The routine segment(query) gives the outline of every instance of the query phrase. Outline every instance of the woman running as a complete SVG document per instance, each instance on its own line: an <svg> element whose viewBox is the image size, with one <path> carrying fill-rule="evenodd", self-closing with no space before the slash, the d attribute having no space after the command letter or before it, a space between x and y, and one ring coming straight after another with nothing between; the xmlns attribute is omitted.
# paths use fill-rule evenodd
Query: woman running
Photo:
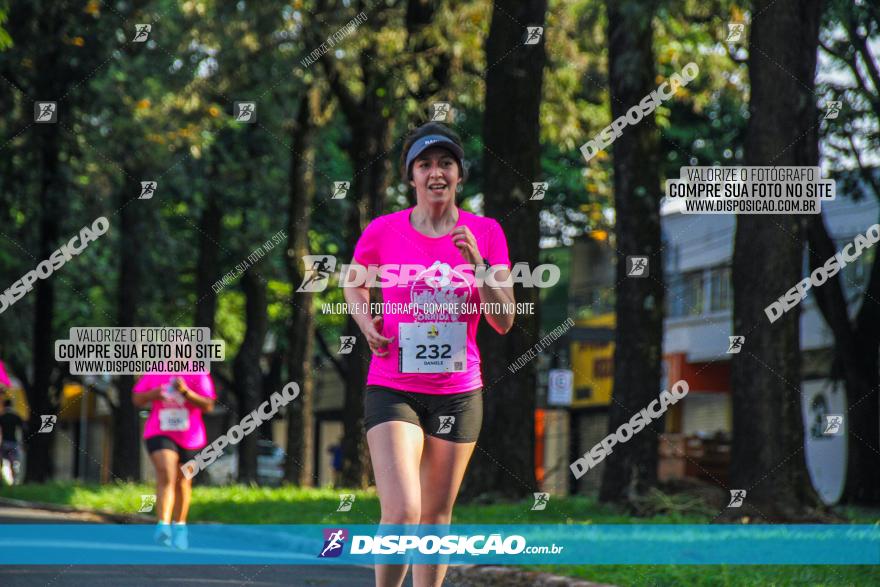
<svg viewBox="0 0 880 587"><path fill-rule="evenodd" d="M398 286L383 288L384 314L373 317L363 309L370 300L368 285L344 288L345 300L355 308L353 316L373 352L365 395L365 427L381 508L381 524L448 524L463 476L476 443L482 423L482 381L476 335L480 316L478 303L496 303L503 311L484 313L489 324L500 334L507 334L514 322L513 288L496 286L508 278L510 265L506 238L498 222L457 208L455 196L465 178L461 140L454 132L440 123L428 123L412 131L405 142L401 158L401 173L415 189L416 206L374 219L365 229L355 248L353 266L396 264L420 266L414 269L400 269ZM414 586L441 585L448 565L413 565ZM397 587L403 583L408 565L375 565L377 585ZM496 281L475 282L475 276L486 272L486 266L503 266L494 274ZM412 304L416 306L400 312L390 304Z"/></svg>
<svg viewBox="0 0 880 587"><path fill-rule="evenodd" d="M145 426L143 437L156 473L156 501L155 506L158 522L154 537L159 544L184 549L188 547L186 522L192 488L191 479L187 479L180 469L180 465L194 458L197 452L207 444L205 425L202 418L202 412L212 412L216 396L212 380L207 373L187 374L147 373L140 378L132 390L132 401L136 407L141 408L152 403L150 414Z"/></svg>

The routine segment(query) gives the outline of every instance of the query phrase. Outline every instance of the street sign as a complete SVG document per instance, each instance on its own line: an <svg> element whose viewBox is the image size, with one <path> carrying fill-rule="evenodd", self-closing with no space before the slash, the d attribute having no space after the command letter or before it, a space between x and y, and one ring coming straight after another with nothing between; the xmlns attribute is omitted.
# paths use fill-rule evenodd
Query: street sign
<svg viewBox="0 0 880 587"><path fill-rule="evenodd" d="M572 400L573 380L573 372L568 369L550 369L548 376L548 392L547 399L548 405L554 406L569 406Z"/></svg>

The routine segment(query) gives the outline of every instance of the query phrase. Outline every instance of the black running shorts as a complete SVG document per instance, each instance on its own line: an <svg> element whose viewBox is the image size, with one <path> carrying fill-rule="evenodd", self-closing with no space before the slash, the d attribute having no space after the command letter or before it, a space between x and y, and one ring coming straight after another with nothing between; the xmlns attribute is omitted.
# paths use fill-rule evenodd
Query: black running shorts
<svg viewBox="0 0 880 587"><path fill-rule="evenodd" d="M381 386L370 385L366 387L364 406L366 430L387 421L405 421L421 427L426 435L453 442L462 443L476 442L482 425L482 389L459 393L443 395L401 391Z"/></svg>
<svg viewBox="0 0 880 587"><path fill-rule="evenodd" d="M185 449L183 448L170 438L166 436L159 435L147 438L145 442L148 453L163 449L173 450L178 453L181 464L194 459L198 451Z"/></svg>

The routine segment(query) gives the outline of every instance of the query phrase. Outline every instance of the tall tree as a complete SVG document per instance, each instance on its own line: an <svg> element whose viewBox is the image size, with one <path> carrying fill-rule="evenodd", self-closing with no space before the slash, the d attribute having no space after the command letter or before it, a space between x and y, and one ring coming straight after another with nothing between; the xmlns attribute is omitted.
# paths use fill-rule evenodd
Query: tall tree
<svg viewBox="0 0 880 587"><path fill-rule="evenodd" d="M609 414L609 432L613 431L657 397L661 363L664 292L661 257L659 147L659 136L653 112L636 125L628 126L613 145L613 175L617 256L615 313L616 321L613 393ZM657 0L607 0L606 7L608 21L609 75L612 120L622 116L656 87L652 24L658 5ZM657 484L658 434L647 432L635 436L626 443L616 447L606 462L600 489L600 500L626 503ZM631 255L648 256L648 278L627 277L627 257ZM663 419L654 424L655 429L662 431Z"/></svg>
<svg viewBox="0 0 880 587"><path fill-rule="evenodd" d="M50 2L17 3L10 9L5 27L12 38L12 49L0 54L0 74L21 96L29 120L33 120L29 112L35 101L56 101L56 123L34 124L30 130L32 139L27 146L35 152L33 172L39 176L34 197L39 203L39 232L36 263L46 259L58 246L70 188L70 162L75 150L71 129L79 112L92 96L92 86L84 82L107 64L107 53L116 46L117 19L99 19L96 9L70 10L66 5ZM26 387L31 414L31 430L40 429L40 414L57 414L57 404L50 395L53 367L53 340L55 336L55 279L39 279L34 286L35 290L32 355L32 382ZM43 482L51 475L50 434L32 434L28 439L26 480ZM144 2L139 0L121 8L124 20ZM8 39L4 35L2 42L7 45Z"/></svg>
<svg viewBox="0 0 880 587"><path fill-rule="evenodd" d="M835 368L831 376L843 379L847 393L847 415L848 453L847 474L843 499L851 502L880 504L880 357L880 255L875 254L857 314L850 320L842 277L839 272L820 288L813 289L820 310L835 339ZM838 119L828 119L824 131L827 146L826 155L836 169L856 164L853 172L839 177L849 193L858 194L864 192L880 201L880 177L864 160L864 154L876 150L880 141L876 131L880 123L880 70L869 40L880 34L880 10L857 5L848 0L831 0L825 13L824 32L820 44L835 65L841 66L852 76L848 83L841 75L827 82L828 98L842 101L844 105ZM810 218L808 229L811 272L837 251L820 214Z"/></svg>
<svg viewBox="0 0 880 587"><path fill-rule="evenodd" d="M539 208L530 201L532 182L541 180L539 115L546 58L544 34L536 44L525 45L527 25L543 27L547 8L547 0L495 0L486 47L486 91L483 127L484 207L486 216L498 219L507 235L511 263L524 262L534 268L539 262ZM534 421L536 378L535 364L528 364L512 379L506 367L539 339L539 314L524 314L516 317L514 328L503 338L482 322L478 335L481 352L484 386L484 423L477 451L463 490L466 496L489 492L511 496L520 496L533 491L536 485L534 462ZM533 288L515 288L516 301L538 305L538 291Z"/></svg>
<svg viewBox="0 0 880 587"><path fill-rule="evenodd" d="M291 130L290 172L288 202L288 246L285 261L289 280L292 284L291 301L291 323L288 328L288 370L290 379L298 383L301 391L298 400L288 407L287 447L285 466L285 480L304 486L312 485L314 480L313 453L314 413L314 376L312 363L315 337L312 333L315 320L312 293L295 291L304 278L299 268L300 260L310 253L309 232L311 224L311 212L315 191L315 155L314 136L319 124L326 120L326 116L322 116L320 107L321 91L314 85L306 89L299 101L298 115Z"/></svg>
<svg viewBox="0 0 880 587"><path fill-rule="evenodd" d="M765 307L801 279L805 219L794 215L740 215L737 220L732 274L734 291L733 332L746 336L746 352L735 354L732 361L733 431L731 486L748 491L744 508L753 508L753 515L771 518L791 518L816 501L807 473L804 450L801 396L800 314L798 305L771 324L764 313ZM745 165L817 165L816 113L813 93L821 0L805 0L799 3L759 0L755 2L749 42L750 114L745 143Z"/></svg>
<svg viewBox="0 0 880 587"><path fill-rule="evenodd" d="M124 181L119 196L119 262L117 286L117 327L131 327L137 325L137 310L139 306L139 294L143 274L141 256L142 247L139 242L142 237L140 212L131 200L139 187ZM133 376L125 375L116 378L116 384L119 391L118 400L114 406L113 452L111 468L114 479L140 480L140 431L138 425L137 410L129 398L129 391L133 386ZM126 174L133 177L142 177L138 172Z"/></svg>
<svg viewBox="0 0 880 587"><path fill-rule="evenodd" d="M245 336L234 362L234 382L240 418L257 408L263 397L262 384L263 378L260 366L260 359L267 332L267 296L265 279L259 275L257 266L251 268L242 276L242 285L246 298L246 329ZM243 438L239 444L239 466L238 481L245 483L256 482L257 454L257 435L251 434Z"/></svg>
<svg viewBox="0 0 880 587"><path fill-rule="evenodd" d="M364 90L360 98L354 96L342 82L339 73L326 58L322 60L328 72L328 80L351 131L352 141L347 151L356 173L351 184L352 203L346 221L347 240L344 258L350 259L359 236L370 220L382 214L385 208L384 197L391 178L390 152L393 120L382 111L388 107L388 84L391 74L379 65L373 48L363 49L361 64ZM345 456L342 473L342 483L362 488L368 483L369 460L363 425L363 389L370 358L369 348L353 319L349 319L344 334L360 338L355 351L345 356L345 399L343 417L344 432L342 449Z"/></svg>

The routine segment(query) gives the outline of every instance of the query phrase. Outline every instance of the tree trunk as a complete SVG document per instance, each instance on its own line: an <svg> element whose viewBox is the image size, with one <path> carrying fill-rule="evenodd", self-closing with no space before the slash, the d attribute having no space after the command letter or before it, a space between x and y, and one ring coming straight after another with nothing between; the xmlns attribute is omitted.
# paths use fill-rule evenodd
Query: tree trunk
<svg viewBox="0 0 880 587"><path fill-rule="evenodd" d="M880 297L880 272L876 257L864 295L862 305L853 326L850 322L839 273L821 287L814 289L818 307L834 337L835 353L835 368L831 373L832 378L842 377L845 383L847 396L846 429L848 436L848 462L843 500L851 503L872 504L880 502L880 473L878 417L878 388L880 384L877 361L878 353L877 304L871 301ZM820 215L809 220L808 230L810 251L810 270L815 269L836 253L836 249Z"/></svg>
<svg viewBox="0 0 880 587"><path fill-rule="evenodd" d="M308 237L315 186L314 174L315 152L313 142L315 131L310 100L318 100L320 96L317 89L311 87L300 101L298 117L292 133L292 145L290 161L290 180L288 226L288 248L285 260L289 279L293 286L290 303L291 307L291 322L288 332L288 371L290 380L297 382L300 386L300 397L288 407L287 448L285 462L285 480L301 486L313 486L314 377L312 363L314 348L314 337L312 333L314 321L313 293L295 291L304 278L299 269L299 263L310 250Z"/></svg>
<svg viewBox="0 0 880 587"><path fill-rule="evenodd" d="M614 143L613 156L617 256L616 321L613 393L609 414L609 433L616 432L617 428L658 397L661 371L664 294L661 254L659 144L659 136L653 113L635 125L627 127ZM616 119L656 88L653 48L652 22L657 8L656 0L610 0L605 4L608 13L609 73L612 119ZM646 492L657 483L658 436L664 429L665 418L660 418L625 443L617 445L607 458L600 489L600 500L608 502L628 502ZM648 274L646 278L628 277L627 256L643 256L648 258Z"/></svg>
<svg viewBox="0 0 880 587"><path fill-rule="evenodd" d="M134 204L124 205L131 196L134 185L125 185L125 189L120 193L120 208L118 233L120 254L117 293L117 327L135 327L141 281L141 257L143 235L140 228L139 218L142 213ZM116 378L116 385L118 392L118 405L114 410L112 473L114 478L126 480L140 480L139 422L138 410L131 401L131 392L134 382L133 375L124 375ZM131 177L139 177L140 173L134 172Z"/></svg>
<svg viewBox="0 0 880 587"><path fill-rule="evenodd" d="M236 422L256 408L262 400L263 396L260 360L268 326L266 283L257 275L258 263L243 274L242 285L246 298L246 330L244 339L234 362L235 390L238 402L238 417L233 421ZM256 481L257 456L256 441L260 434L254 433L243 438L238 446L239 470L239 482L250 483ZM265 423L267 427L272 423Z"/></svg>
<svg viewBox="0 0 880 587"><path fill-rule="evenodd" d="M362 123L352 125L355 137L350 155L354 168L363 171L352 183L355 199L349 213L347 224L349 237L345 257L347 263L352 256L356 242L368 222L384 212L384 199L390 176L390 157L386 154L391 148L391 125L389 120L382 116L382 108L373 92L364 99ZM369 455L363 423L363 393L371 355L366 340L350 316L346 324L345 335L358 337L355 348L350 354L344 356L346 368L345 395L343 418L344 434L342 444L344 459L341 476L343 485L354 487L366 487L369 482ZM369 117L367 113L377 113Z"/></svg>
<svg viewBox="0 0 880 587"><path fill-rule="evenodd" d="M33 352L33 385L28 388L28 401L30 409L30 434L27 438L26 482L44 482L52 477L51 441L53 433L36 433L41 427L41 415L58 414L49 395L50 372L54 363L53 334L54 300L54 279L48 279L38 279L34 286L35 290ZM41 163L40 200L41 219L38 262L48 258L59 241L59 220L62 216L65 186L61 174L59 156L60 132L58 123L37 126L34 131L39 133L37 142L39 146Z"/></svg>
<svg viewBox="0 0 880 587"><path fill-rule="evenodd" d="M219 249L222 215L216 183L221 181L216 171L216 167L211 165L207 182L207 201L199 222L199 243L198 262L196 268L196 291L195 326L210 328L213 332L217 301L217 295L212 287L219 277Z"/></svg>
<svg viewBox="0 0 880 587"><path fill-rule="evenodd" d="M805 218L788 215L739 215L737 224L733 264L734 306L734 333L746 336L744 352L733 355L731 374L733 401L733 441L731 463L731 489L744 489L748 492L740 513L767 519L787 519L798 516L803 507L817 503L807 473L804 451L804 428L801 410L800 306L796 306L771 325L763 309L801 279ZM757 0L753 10L762 16L751 24L749 67L751 87L750 116L745 143L745 165L815 165L812 144L817 138L808 132L815 119L813 92L821 0L809 0L796 4Z"/></svg>
<svg viewBox="0 0 880 587"><path fill-rule="evenodd" d="M361 66L364 91L360 101L354 98L340 79L338 72L329 60L320 61L327 70L329 83L352 132L352 143L348 154L355 172L350 191L351 203L346 223L348 237L345 250L340 254L341 262L350 262L356 242L368 222L384 212L385 193L389 185L391 171L392 121L383 111L390 106L389 75L379 70L374 49L367 49L362 53ZM347 321L344 334L357 337L355 348L350 354L344 356L346 365L345 394L343 417L344 434L342 442L343 460L341 483L350 487L366 487L369 481L369 455L363 425L363 393L370 356L369 346L350 316ZM385 88L387 92L378 92L378 88Z"/></svg>
<svg viewBox="0 0 880 587"><path fill-rule="evenodd" d="M540 202L530 202L533 181L541 181L539 108L541 101L545 56L544 37L535 45L524 45L525 25L540 26L544 23L547 5L546 0L496 1L486 45L486 63L496 64L487 71L485 112L483 126L485 216L499 220L507 238L511 263L525 262L533 269L538 263ZM539 314L517 316L513 327L506 336L499 336L485 321L481 322L478 333L484 391L484 417L479 443L461 491L466 499L485 493L519 498L534 491L537 487L534 464L536 381L535 362L527 364L513 377L506 367L539 340ZM514 294L517 302L538 304L538 289L516 287Z"/></svg>

